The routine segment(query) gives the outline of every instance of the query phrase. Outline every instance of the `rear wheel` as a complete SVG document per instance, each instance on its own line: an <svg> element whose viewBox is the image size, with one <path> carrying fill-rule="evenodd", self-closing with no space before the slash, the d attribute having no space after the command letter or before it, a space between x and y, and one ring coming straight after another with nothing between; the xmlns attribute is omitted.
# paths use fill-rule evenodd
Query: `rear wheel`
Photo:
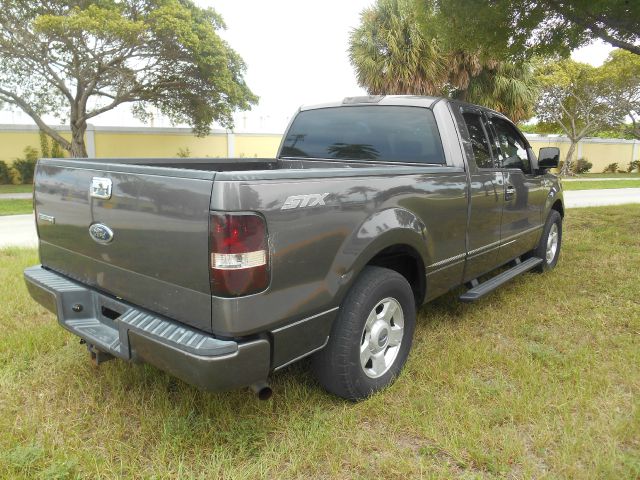
<svg viewBox="0 0 640 480"><path fill-rule="evenodd" d="M562 216L555 210L551 210L544 227L542 235L539 244L531 254L544 260L536 269L540 272L544 272L553 269L556 265L559 258L562 240Z"/></svg>
<svg viewBox="0 0 640 480"><path fill-rule="evenodd" d="M412 289L404 277L393 270L377 267L366 267L342 303L338 317L333 326L328 345L314 356L312 366L315 376L323 387L333 394L352 401L360 400L393 383L405 363L409 353L415 328L416 309Z"/></svg>

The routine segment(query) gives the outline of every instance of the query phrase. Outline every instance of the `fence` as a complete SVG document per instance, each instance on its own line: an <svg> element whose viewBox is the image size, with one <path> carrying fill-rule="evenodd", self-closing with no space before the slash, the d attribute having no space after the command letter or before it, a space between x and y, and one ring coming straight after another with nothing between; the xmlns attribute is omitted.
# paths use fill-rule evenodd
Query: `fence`
<svg viewBox="0 0 640 480"><path fill-rule="evenodd" d="M281 134L232 133L220 130L212 131L210 135L202 138L195 137L190 129L186 128L110 127L90 126L85 137L89 156L105 158L112 157L176 157L179 151L188 151L191 157L274 157L281 139ZM640 142L636 140L593 138L586 138L579 143L577 149L577 158L585 158L593 164L592 172L599 173L610 163L618 163L620 169L624 169L631 161L640 159ZM16 158L21 156L26 146L38 147L40 143L37 127L29 125L0 125L0 159L10 163ZM536 152L540 147L551 146L559 147L561 151L561 159L565 156L570 144L566 137L530 134L526 136ZM70 134L67 127L57 127L64 137L69 138Z"/></svg>

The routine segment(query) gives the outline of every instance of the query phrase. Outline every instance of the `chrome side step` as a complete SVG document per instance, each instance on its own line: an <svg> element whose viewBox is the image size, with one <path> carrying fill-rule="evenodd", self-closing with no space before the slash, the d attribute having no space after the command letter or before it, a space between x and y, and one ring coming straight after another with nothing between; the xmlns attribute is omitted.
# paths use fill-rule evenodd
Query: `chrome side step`
<svg viewBox="0 0 640 480"><path fill-rule="evenodd" d="M471 281L472 288L460 296L459 300L466 303L473 302L483 297L517 276L534 268L542 263L543 259L536 257L532 257L522 262L518 258L515 265L509 269L479 284L477 280Z"/></svg>

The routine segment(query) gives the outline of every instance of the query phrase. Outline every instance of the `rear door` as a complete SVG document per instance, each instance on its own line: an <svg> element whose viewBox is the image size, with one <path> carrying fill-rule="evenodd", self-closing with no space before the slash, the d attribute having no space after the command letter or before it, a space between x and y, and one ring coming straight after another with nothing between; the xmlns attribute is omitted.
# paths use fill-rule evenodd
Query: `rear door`
<svg viewBox="0 0 640 480"><path fill-rule="evenodd" d="M487 129L492 137L492 143L498 165L502 171L504 182L504 207L502 213L501 238L500 248L497 253L500 265L507 262L534 248L539 237L542 226L542 209L545 201L546 191L543 187L543 178L533 170L533 153L528 143L513 124L504 117L491 113L487 113L488 123Z"/></svg>
<svg viewBox="0 0 640 480"><path fill-rule="evenodd" d="M460 129L464 148L467 157L470 174L470 196L469 215L467 233L467 250L468 254L464 277L464 281L468 281L495 268L499 263L497 252L500 244L502 213L504 202L504 186L503 173L497 164L491 149L489 133L486 129L481 110L468 105L457 105L452 102Z"/></svg>

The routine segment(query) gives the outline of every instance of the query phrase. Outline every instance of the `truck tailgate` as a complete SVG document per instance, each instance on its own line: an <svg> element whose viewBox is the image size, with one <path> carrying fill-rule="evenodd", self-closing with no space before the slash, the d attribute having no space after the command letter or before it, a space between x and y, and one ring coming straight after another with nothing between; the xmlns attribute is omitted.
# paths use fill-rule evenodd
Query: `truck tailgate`
<svg viewBox="0 0 640 480"><path fill-rule="evenodd" d="M40 243L40 259L44 266L124 300L203 330L211 331L211 304L208 263L209 240L208 235L209 209L214 172L64 160L45 160L39 162L35 176L36 219ZM113 187L109 199L94 198L89 194L93 178L109 179ZM105 225L112 233L109 243L101 243L90 234L89 227L96 224Z"/></svg>

